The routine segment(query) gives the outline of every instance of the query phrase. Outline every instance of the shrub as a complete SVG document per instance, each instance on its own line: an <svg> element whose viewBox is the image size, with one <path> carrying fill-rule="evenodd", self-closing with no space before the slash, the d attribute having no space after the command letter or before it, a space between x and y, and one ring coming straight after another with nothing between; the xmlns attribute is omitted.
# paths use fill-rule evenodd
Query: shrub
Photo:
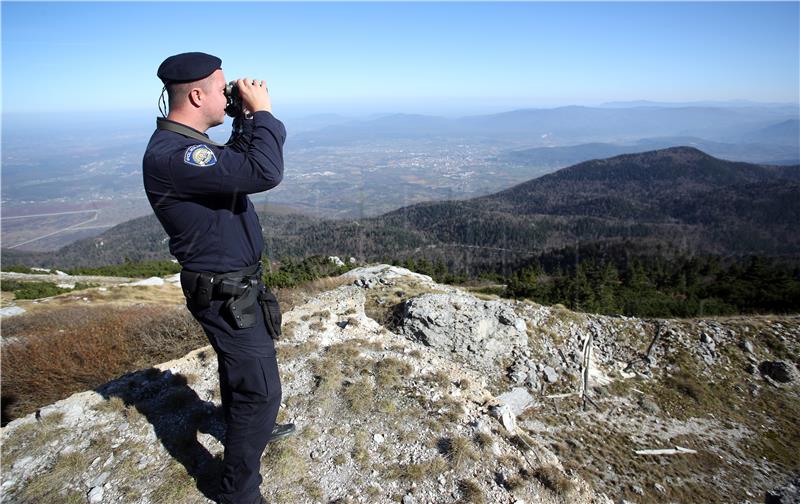
<svg viewBox="0 0 800 504"><path fill-rule="evenodd" d="M3 334L5 338L14 337L17 341L6 343L3 349L2 423L32 412L37 408L63 398L75 392L94 388L122 374L181 356L208 342L201 328L186 310L152 305L127 307L91 306L58 307L45 312L19 315L3 322Z"/></svg>

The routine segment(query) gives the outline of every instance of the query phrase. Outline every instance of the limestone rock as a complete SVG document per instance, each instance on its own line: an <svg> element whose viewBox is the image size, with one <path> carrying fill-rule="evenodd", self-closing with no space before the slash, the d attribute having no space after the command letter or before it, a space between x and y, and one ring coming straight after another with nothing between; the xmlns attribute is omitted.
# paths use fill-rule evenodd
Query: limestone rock
<svg viewBox="0 0 800 504"><path fill-rule="evenodd" d="M515 387L510 391L498 396L497 399L501 404L509 406L514 414L515 415L519 415L534 402L534 398L529 394L525 388L519 387Z"/></svg>

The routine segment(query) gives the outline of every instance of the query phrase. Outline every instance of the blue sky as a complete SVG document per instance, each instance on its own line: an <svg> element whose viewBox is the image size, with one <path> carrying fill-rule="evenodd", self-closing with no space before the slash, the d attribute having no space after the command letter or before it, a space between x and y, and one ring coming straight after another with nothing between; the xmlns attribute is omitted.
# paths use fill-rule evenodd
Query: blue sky
<svg viewBox="0 0 800 504"><path fill-rule="evenodd" d="M797 102L800 85L800 2L767 3L404 3L190 3L2 3L2 95L4 112L53 112L87 110L153 110L162 85L154 73L164 57L184 51L205 51L221 57L226 78L253 76L268 81L275 108L306 112L404 112L427 113L596 104L632 100L681 101L745 99L766 102Z"/></svg>

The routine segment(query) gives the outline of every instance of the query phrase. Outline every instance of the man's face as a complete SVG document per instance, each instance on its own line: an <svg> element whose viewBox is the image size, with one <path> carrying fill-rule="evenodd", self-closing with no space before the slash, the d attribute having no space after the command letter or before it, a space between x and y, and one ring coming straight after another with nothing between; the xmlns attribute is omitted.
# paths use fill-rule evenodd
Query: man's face
<svg viewBox="0 0 800 504"><path fill-rule="evenodd" d="M207 102L207 115L211 127L223 124L225 117L225 108L227 104L227 99L225 95L225 91L226 81L222 69L217 69L211 76L211 85L208 91Z"/></svg>

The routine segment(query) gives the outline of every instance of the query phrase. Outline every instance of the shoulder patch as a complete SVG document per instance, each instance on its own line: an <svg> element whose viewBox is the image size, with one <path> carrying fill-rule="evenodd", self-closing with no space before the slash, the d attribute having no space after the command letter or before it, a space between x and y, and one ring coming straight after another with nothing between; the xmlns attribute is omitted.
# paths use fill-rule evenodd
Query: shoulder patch
<svg viewBox="0 0 800 504"><path fill-rule="evenodd" d="M207 145L201 144L193 145L187 148L184 154L184 162L187 164L200 167L214 165L217 161L215 154Z"/></svg>

